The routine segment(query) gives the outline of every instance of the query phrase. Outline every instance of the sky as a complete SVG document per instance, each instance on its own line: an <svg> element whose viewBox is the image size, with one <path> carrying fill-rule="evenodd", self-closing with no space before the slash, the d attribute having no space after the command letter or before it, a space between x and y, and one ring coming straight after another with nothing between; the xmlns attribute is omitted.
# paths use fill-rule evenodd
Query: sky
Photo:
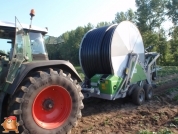
<svg viewBox="0 0 178 134"><path fill-rule="evenodd" d="M73 30L79 26L84 26L88 24L89 22L94 25L96 26L97 23L105 21L110 22L114 20L116 12L126 11L130 8L134 10L136 10L135 4L135 0L50 0L52 1L46 0L7 0L9 1L5 1L1 2L0 7L0 21L4 21L13 22L15 21L15 15L21 23L30 24L30 16L29 14L31 9L35 9L35 16L33 19L32 25L38 26L41 27L48 27L48 35L54 36L57 37L61 35L63 33L67 31ZM0 49L5 51L9 50L10 45L6 43L4 43L8 45L0 45Z"/></svg>

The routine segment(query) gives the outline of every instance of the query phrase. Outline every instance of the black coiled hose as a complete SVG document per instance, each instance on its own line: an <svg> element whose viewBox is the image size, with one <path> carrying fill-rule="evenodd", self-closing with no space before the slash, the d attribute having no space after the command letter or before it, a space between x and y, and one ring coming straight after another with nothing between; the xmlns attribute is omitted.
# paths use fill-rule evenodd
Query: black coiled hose
<svg viewBox="0 0 178 134"><path fill-rule="evenodd" d="M107 26L92 30L93 31L88 32L83 41L81 44L80 55L80 63L86 76L86 77L90 79L93 75L98 74L110 74L114 71L112 70L111 57L111 43L113 34L117 26L118 25L110 25L112 26Z"/></svg>

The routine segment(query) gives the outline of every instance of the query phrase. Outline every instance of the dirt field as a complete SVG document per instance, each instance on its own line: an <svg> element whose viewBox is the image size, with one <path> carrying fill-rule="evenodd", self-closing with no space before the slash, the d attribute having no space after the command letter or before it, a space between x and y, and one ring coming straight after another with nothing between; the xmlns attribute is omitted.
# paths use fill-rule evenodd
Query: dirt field
<svg viewBox="0 0 178 134"><path fill-rule="evenodd" d="M137 106L132 103L130 98L120 99L113 101L109 101L100 99L92 98L83 101L85 107L82 111L83 117L79 121L78 126L72 130L72 134L138 134L153 134L148 132L157 132L162 129L164 130L168 129L175 134L178 134L178 118L176 122L174 117L178 117L178 102L173 99L178 92L178 85L178 75L177 74L173 75L169 75L165 77L158 79L158 87L154 89L154 98L150 101L145 102L142 106ZM149 130L145 133L137 133L142 130ZM169 133L158 133L161 134L171 134ZM2 126L0 130L0 134L2 132Z"/></svg>
<svg viewBox="0 0 178 134"><path fill-rule="evenodd" d="M85 108L82 111L83 117L79 121L78 126L72 130L72 134L116 134L135 134L142 130L147 130L147 132L157 132L161 130L166 130L166 129L170 130L173 134L178 134L178 121L175 121L175 117L178 117L178 103L174 99L176 92L178 95L178 90L175 90L176 86L178 89L178 80L175 80L178 76L176 75L171 75L158 79L159 87L154 89L154 98L150 101L145 102L142 106L137 106L132 103L130 98L120 99L113 101L102 100L102 99L91 98L87 100L84 100L84 104ZM164 81L165 79L169 79L169 81ZM146 134L148 133L143 133ZM168 134L170 133L165 133Z"/></svg>

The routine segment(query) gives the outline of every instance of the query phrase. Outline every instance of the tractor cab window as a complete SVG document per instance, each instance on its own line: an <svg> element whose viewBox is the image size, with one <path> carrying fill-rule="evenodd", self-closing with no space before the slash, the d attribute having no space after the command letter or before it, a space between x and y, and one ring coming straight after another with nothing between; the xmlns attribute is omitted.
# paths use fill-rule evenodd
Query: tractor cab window
<svg viewBox="0 0 178 134"><path fill-rule="evenodd" d="M45 50L44 40L41 33L35 33L31 32L29 33L31 45L32 50L32 54L46 54L46 48Z"/></svg>

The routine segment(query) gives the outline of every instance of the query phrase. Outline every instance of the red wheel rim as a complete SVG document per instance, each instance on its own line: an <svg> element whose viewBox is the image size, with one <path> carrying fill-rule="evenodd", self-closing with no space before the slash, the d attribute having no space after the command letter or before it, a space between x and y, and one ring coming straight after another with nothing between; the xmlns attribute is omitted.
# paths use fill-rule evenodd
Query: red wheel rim
<svg viewBox="0 0 178 134"><path fill-rule="evenodd" d="M67 90L64 88L60 86L56 85L52 85L45 88L37 95L33 103L32 111L33 117L36 123L41 127L47 129L52 129L56 128L60 126L66 121L70 114L72 107L72 100Z"/></svg>

